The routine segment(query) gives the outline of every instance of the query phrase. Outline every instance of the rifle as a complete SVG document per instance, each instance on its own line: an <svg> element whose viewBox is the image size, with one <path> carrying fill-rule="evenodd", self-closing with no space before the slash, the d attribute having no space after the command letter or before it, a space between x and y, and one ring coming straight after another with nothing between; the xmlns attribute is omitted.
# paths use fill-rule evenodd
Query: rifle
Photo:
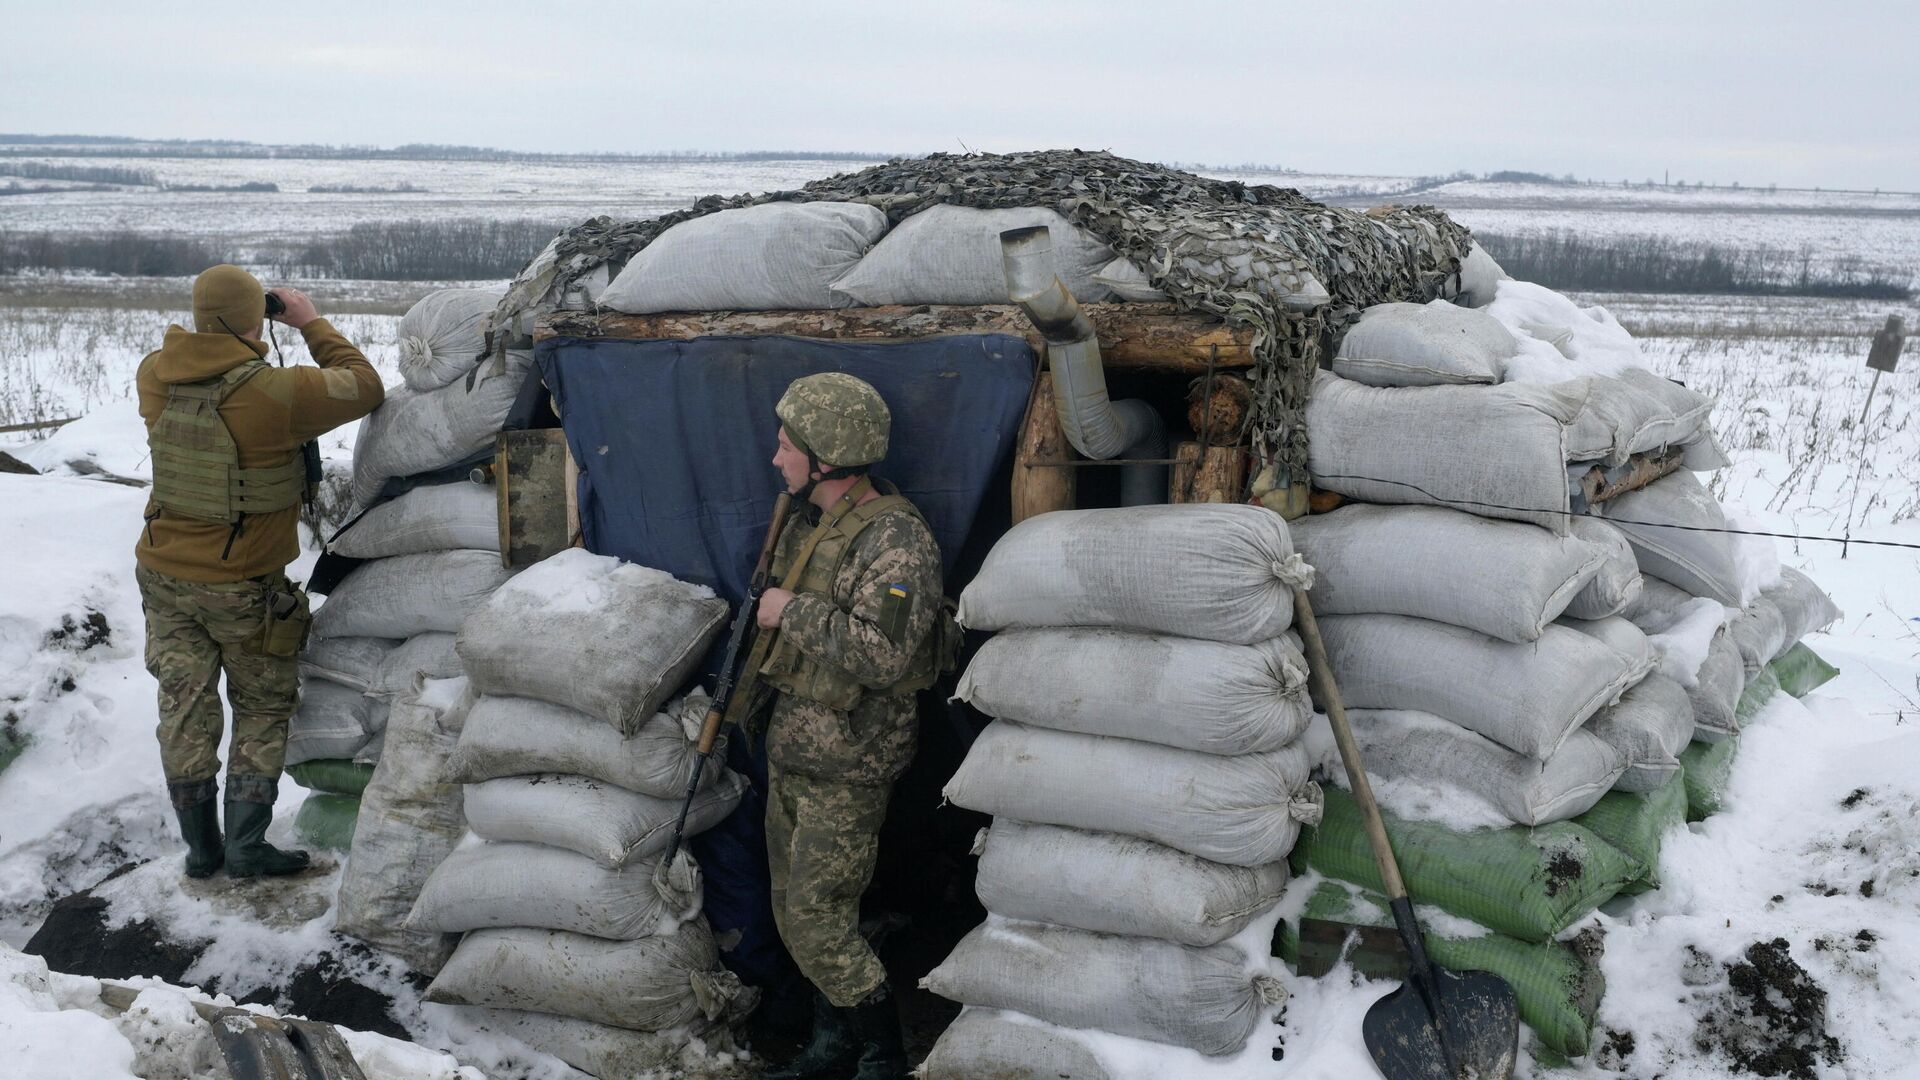
<svg viewBox="0 0 1920 1080"><path fill-rule="evenodd" d="M687 818L739 678L737 666L754 624L758 602L769 586L772 556L792 504L792 495L783 491L777 500L770 526L751 578L747 594L730 627L727 648L716 688L702 726L694 764L676 822L671 844L661 865L663 869L671 866L682 845Z"/></svg>

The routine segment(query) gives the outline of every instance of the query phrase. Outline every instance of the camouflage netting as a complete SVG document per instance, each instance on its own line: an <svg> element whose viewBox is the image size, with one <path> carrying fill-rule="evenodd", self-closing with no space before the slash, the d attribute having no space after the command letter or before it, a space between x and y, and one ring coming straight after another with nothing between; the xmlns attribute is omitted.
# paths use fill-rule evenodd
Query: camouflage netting
<svg viewBox="0 0 1920 1080"><path fill-rule="evenodd" d="M1468 231L1431 206L1393 207L1363 213L1319 204L1288 188L1215 180L1102 152L1058 150L1007 154L941 154L889 163L812 182L795 191L700 199L688 208L648 220L619 222L602 215L566 231L521 272L492 317L499 341L531 331L531 315L556 307L582 277L604 266L613 274L664 230L675 224L718 211L778 201L855 201L875 205L894 223L940 203L987 209L1034 206L1052 207L1138 265L1183 310L1203 311L1252 328L1256 360L1252 433L1255 455L1304 481L1308 437L1302 419L1312 375L1310 342L1324 324L1339 332L1367 306L1390 301L1426 302L1456 289L1459 265L1471 242ZM1316 299L1315 279L1331 297L1323 306L1306 312Z"/></svg>

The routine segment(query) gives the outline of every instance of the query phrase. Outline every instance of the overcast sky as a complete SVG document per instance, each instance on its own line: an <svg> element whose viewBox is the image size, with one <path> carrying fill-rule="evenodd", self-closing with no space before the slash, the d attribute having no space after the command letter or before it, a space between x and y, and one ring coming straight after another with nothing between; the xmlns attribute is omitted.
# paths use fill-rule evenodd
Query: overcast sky
<svg viewBox="0 0 1920 1080"><path fill-rule="evenodd" d="M969 3L862 2L544 3L110 3L103 0L0 0L0 131L380 145L430 141L544 151L809 149L892 152L1079 146L1161 161L1280 164L1305 171L1410 174L1517 169L1609 179L1657 178L1920 190L1920 6L1912 3L1708 2L1283 2L973 0Z"/></svg>

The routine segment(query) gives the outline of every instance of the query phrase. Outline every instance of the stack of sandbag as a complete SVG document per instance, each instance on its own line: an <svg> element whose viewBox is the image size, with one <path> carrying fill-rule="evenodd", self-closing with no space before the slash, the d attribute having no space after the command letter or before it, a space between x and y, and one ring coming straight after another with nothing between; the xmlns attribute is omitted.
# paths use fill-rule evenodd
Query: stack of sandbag
<svg viewBox="0 0 1920 1080"><path fill-rule="evenodd" d="M1108 1032L1220 1055L1239 1053L1283 990L1265 966L1274 913L1289 876L1284 862L1303 822L1317 819L1320 798L1298 740L1311 715L1304 662L1290 632L1293 587L1308 578L1279 515L1252 506L1186 505L1050 513L1024 521L1001 539L960 601L963 625L998 632L975 654L955 693L995 719L979 737L944 793L953 803L995 816L979 842L978 895L990 914L922 984L970 1008L928 1059L928 1077L976 1076L1037 1022L1056 1026L1048 1046L1078 1045L1058 1028Z"/></svg>
<svg viewBox="0 0 1920 1080"><path fill-rule="evenodd" d="M488 355L485 320L503 293L497 290L449 289L427 295L403 316L398 333L403 384L388 388L383 404L362 422L355 444L351 490L355 507L366 509L376 503L390 480L434 473L488 456L532 365L531 349L511 349Z"/></svg>
<svg viewBox="0 0 1920 1080"><path fill-rule="evenodd" d="M708 700L696 692L669 706L669 699L694 672L728 611L710 591L654 570L572 548L524 571L466 619L455 644L476 695L441 773L446 783L463 788L466 821L475 839L439 863L402 920L410 933L466 935L427 993L428 1000L486 1008L484 1022L597 1075L621 1075L636 1062L665 1062L698 1030L736 1018L752 1003L735 977L722 970L701 906L700 879L690 857L662 863L696 759L694 744ZM746 781L715 762L706 767L686 824L690 836L714 825L737 805Z"/></svg>

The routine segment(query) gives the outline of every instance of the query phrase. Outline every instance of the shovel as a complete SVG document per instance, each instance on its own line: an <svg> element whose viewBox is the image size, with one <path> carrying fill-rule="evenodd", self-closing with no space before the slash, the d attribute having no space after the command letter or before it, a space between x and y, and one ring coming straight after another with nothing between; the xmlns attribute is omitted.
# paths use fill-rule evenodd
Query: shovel
<svg viewBox="0 0 1920 1080"><path fill-rule="evenodd" d="M1295 590L1295 622L1307 649L1310 672L1330 720L1355 800L1363 813L1378 872L1409 962L1405 984L1371 1006L1363 1022L1363 1039L1381 1075L1389 1080L1505 1080L1511 1076L1517 1054L1519 1027L1517 1002L1511 987L1499 977L1485 972L1448 972L1435 967L1426 955L1420 931L1346 717L1307 592Z"/></svg>

